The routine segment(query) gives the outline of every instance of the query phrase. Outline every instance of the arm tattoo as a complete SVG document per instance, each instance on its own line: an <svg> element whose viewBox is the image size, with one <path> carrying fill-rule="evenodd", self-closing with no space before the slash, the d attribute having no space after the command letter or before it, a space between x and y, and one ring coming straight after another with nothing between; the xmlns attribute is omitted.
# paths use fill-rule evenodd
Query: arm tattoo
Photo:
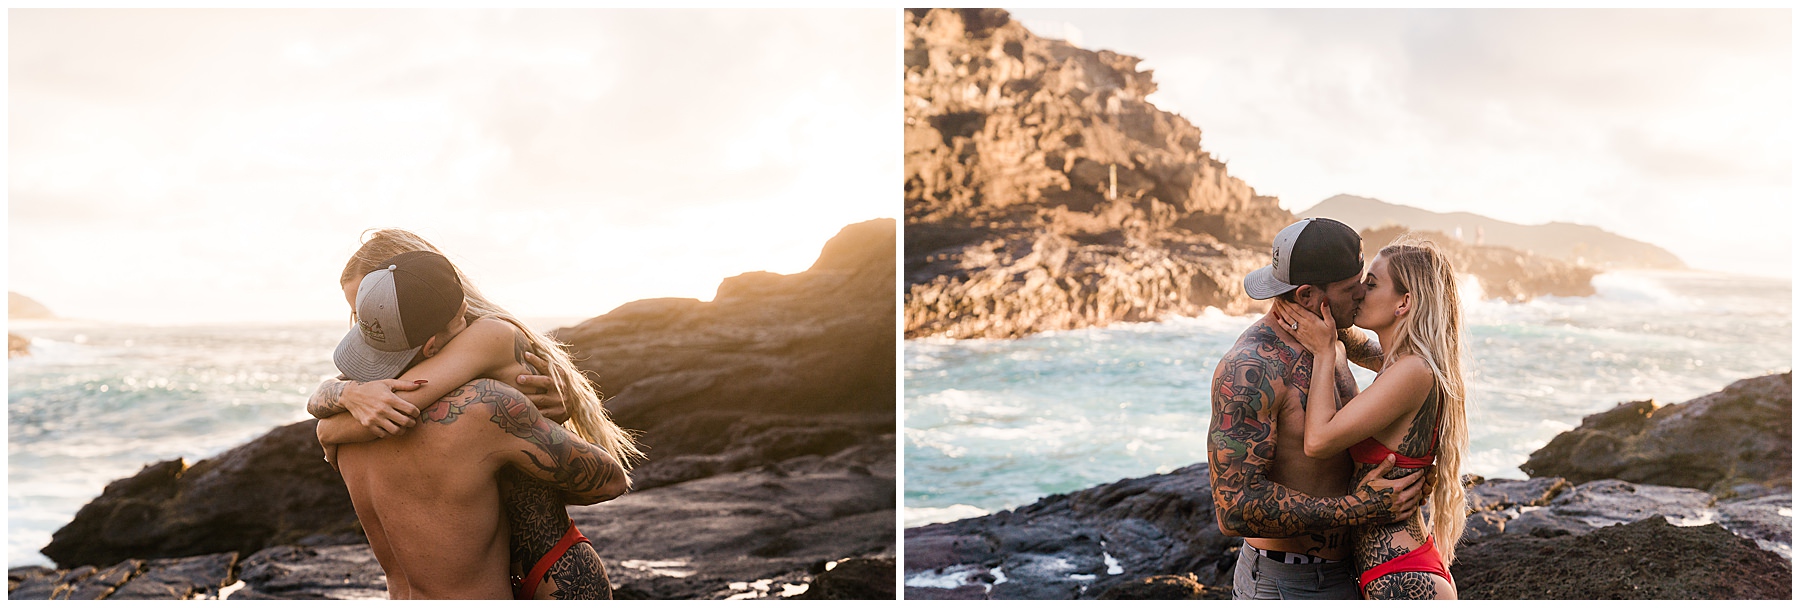
<svg viewBox="0 0 1800 608"><path fill-rule="evenodd" d="M1254 326L1220 365L1213 379L1211 426L1209 430L1209 459L1215 505L1222 527L1249 536L1269 538L1295 537L1328 529L1374 521L1385 509L1385 502L1370 499L1382 495L1363 483L1350 497L1316 498L1283 487L1267 478L1275 459L1275 423L1278 417L1275 382L1286 377L1310 379L1310 362L1283 344L1266 325ZM1288 385L1288 390L1301 390L1305 382Z"/></svg>
<svg viewBox="0 0 1800 608"><path fill-rule="evenodd" d="M530 344L524 335L515 328L513 334L515 339L514 350L515 361L519 363L529 365L525 359L525 355L530 349Z"/></svg>
<svg viewBox="0 0 1800 608"><path fill-rule="evenodd" d="M325 381L309 399L307 407L308 413L319 420L347 411L346 407L338 402L345 388L352 384L348 381L334 379Z"/></svg>
<svg viewBox="0 0 1800 608"><path fill-rule="evenodd" d="M1365 591L1368 598L1373 600L1380 599L1416 600L1435 599L1437 595L1437 590L1431 574L1423 572L1398 572L1379 577L1369 583Z"/></svg>
<svg viewBox="0 0 1800 608"><path fill-rule="evenodd" d="M572 436L561 427L544 418L530 401L508 385L489 379L480 379L457 389L425 410L423 420L448 424L453 423L469 407L478 405L493 414L487 419L509 435L530 443L533 449L521 451L535 471L526 474L543 479L574 498L595 497L605 501L618 495L598 493L617 478L620 470L603 451Z"/></svg>
<svg viewBox="0 0 1800 608"><path fill-rule="evenodd" d="M1361 331L1354 328L1339 329L1339 339L1345 345L1346 357L1349 361L1367 369L1376 370L1381 369L1383 355L1379 343L1371 339Z"/></svg>

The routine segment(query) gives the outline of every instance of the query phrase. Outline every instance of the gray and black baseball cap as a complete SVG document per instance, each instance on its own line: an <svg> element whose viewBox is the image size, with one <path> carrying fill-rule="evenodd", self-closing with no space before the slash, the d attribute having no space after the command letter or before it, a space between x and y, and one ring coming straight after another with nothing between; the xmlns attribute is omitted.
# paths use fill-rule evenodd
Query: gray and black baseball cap
<svg viewBox="0 0 1800 608"><path fill-rule="evenodd" d="M416 251L398 255L382 263L380 268L364 277L358 288L356 299L356 327L349 331L334 353L334 361L341 372L352 381L368 381L396 378L402 373L430 337L444 330L461 310L464 292L454 266L442 255L428 251Z"/></svg>
<svg viewBox="0 0 1800 608"><path fill-rule="evenodd" d="M1360 275L1363 269L1360 234L1345 224L1328 218L1307 218L1290 225L1276 235L1272 248L1272 264L1250 272L1243 280L1246 293L1256 301L1271 298L1296 289L1299 285L1332 283Z"/></svg>

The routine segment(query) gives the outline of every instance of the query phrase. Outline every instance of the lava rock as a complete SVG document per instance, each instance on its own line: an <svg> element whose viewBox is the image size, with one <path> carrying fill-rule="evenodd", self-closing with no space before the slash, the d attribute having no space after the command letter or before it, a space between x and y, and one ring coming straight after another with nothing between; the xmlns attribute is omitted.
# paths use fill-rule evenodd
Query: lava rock
<svg viewBox="0 0 1800 608"><path fill-rule="evenodd" d="M1521 468L1533 477L1558 476L1577 484L1599 479L1618 479L1637 483L1694 488L1727 497L1738 495L1745 484L1770 488L1791 488L1792 416L1792 372L1736 381L1721 391L1663 408L1652 401L1630 402L1585 418L1579 428L1560 434L1532 455Z"/></svg>
<svg viewBox="0 0 1800 608"><path fill-rule="evenodd" d="M1234 551L1242 540L1222 535L1214 520L1210 482L1204 462L1161 475L1129 479L1068 494L1050 496L1024 507L980 517L905 530L907 598L966 596L977 591L991 599L1060 598L1098 598L1113 586L1155 575L1191 574L1198 585L1229 586Z"/></svg>
<svg viewBox="0 0 1800 608"><path fill-rule="evenodd" d="M244 560L238 577L246 585L231 594L227 599L386 599L387 586L381 567L367 543L314 547L285 545L267 548Z"/></svg>
<svg viewBox="0 0 1800 608"><path fill-rule="evenodd" d="M1786 558L1758 547L1754 542L1733 535L1717 524L1689 527L1675 527L1659 516L1636 522L1611 526L1586 534L1547 539L1510 533L1494 536L1460 549L1451 570L1461 599L1791 599L1791 566Z"/></svg>
<svg viewBox="0 0 1800 608"><path fill-rule="evenodd" d="M816 575L808 590L796 599L817 599L838 600L861 599L895 599L894 584L895 560L891 557L881 558L853 558L839 562L830 570Z"/></svg>
<svg viewBox="0 0 1800 608"><path fill-rule="evenodd" d="M80 565L107 566L131 558L150 559L232 552L248 555L267 546L291 542L315 533L357 531L357 520L341 478L325 461L315 436L316 421L309 420L280 427L248 443L191 466L179 459L148 465L136 475L110 483L100 496L82 507L70 523L57 531L42 551L64 569Z"/></svg>

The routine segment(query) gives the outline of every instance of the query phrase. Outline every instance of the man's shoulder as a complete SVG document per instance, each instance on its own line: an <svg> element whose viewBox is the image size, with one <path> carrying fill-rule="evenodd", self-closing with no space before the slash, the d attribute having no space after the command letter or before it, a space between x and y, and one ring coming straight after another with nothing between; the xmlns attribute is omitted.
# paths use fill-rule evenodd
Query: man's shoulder
<svg viewBox="0 0 1800 608"><path fill-rule="evenodd" d="M1290 361L1294 358L1294 350L1283 341L1269 325L1258 321L1244 331L1221 360L1225 362L1261 361L1285 370Z"/></svg>

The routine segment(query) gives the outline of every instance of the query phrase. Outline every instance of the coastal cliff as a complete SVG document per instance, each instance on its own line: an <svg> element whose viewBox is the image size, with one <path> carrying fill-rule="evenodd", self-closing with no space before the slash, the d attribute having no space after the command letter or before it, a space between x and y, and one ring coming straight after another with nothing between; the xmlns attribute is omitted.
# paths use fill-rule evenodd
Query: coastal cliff
<svg viewBox="0 0 1800 608"><path fill-rule="evenodd" d="M1449 233L1461 232L1460 241L1474 245L1500 246L1577 265L1604 270L1621 269L1685 269L1685 264L1674 254L1658 246L1617 235L1593 226L1560 222L1537 225L1520 225L1465 212L1439 213L1364 197L1338 195L1327 199L1301 214L1308 217L1332 217L1360 231L1394 224L1412 229Z"/></svg>
<svg viewBox="0 0 1800 608"><path fill-rule="evenodd" d="M790 276L754 272L724 281L714 301L654 300L631 304L557 333L609 397L608 408L627 429L640 430L650 460L633 472L634 491L613 501L568 510L601 555L618 598L824 597L834 599L892 599L894 563L894 220L875 220L849 226L827 243L813 268ZM112 483L43 549L59 568L28 567L9 570L9 599L177 599L202 597L348 599L385 597L382 573L359 529L341 478L324 462L309 420L281 427L247 444L200 462L166 461Z"/></svg>
<svg viewBox="0 0 1800 608"><path fill-rule="evenodd" d="M1036 36L1000 9L908 9L905 13L904 145L905 149L905 337L1016 338L1039 332L1199 315L1210 306L1232 315L1266 311L1268 304L1248 299L1240 282L1247 273L1269 263L1269 248L1276 232L1299 218L1227 171L1226 164L1201 147L1202 131L1182 117L1158 109L1145 98L1156 90L1151 71L1137 69L1141 59ZM1464 246L1444 238L1492 296L1516 302L1544 295L1592 295L1592 269L1503 246Z"/></svg>
<svg viewBox="0 0 1800 608"><path fill-rule="evenodd" d="M1487 480L1468 475L1469 526L1452 571L1463 599L1788 599L1791 593L1791 497L1784 471L1791 459L1791 447L1768 428L1791 421L1791 372L1741 381L1719 392L1673 407L1665 418L1638 425L1645 436L1679 435L1683 429L1708 427L1722 436L1747 436L1753 444L1770 448L1750 456L1746 467L1760 467L1747 484L1740 473L1718 469L1694 475L1692 483L1734 490L1717 496L1699 490L1614 479L1575 481L1554 476ZM909 599L1228 599L1239 539L1222 535L1216 527L1207 465L1201 462L1166 474L1126 480L1047 498L1013 510L906 530L905 597ZM1624 415L1598 414L1550 443L1567 442ZM1598 456L1610 449L1605 441L1585 439L1571 457ZM1682 469L1681 453L1671 453L1663 466ZM1613 411L1640 412L1630 402Z"/></svg>
<svg viewBox="0 0 1800 608"><path fill-rule="evenodd" d="M999 9L908 9L905 16L905 215L906 337L1007 338L1038 332L1198 314L1210 305L1236 314L1249 310L1250 300L1242 294L1241 276L1263 264L1273 235L1296 218L1226 171L1226 164L1200 148L1201 129L1144 101L1156 89L1150 72L1137 70L1139 59L1106 51L1095 52L1034 35Z"/></svg>

